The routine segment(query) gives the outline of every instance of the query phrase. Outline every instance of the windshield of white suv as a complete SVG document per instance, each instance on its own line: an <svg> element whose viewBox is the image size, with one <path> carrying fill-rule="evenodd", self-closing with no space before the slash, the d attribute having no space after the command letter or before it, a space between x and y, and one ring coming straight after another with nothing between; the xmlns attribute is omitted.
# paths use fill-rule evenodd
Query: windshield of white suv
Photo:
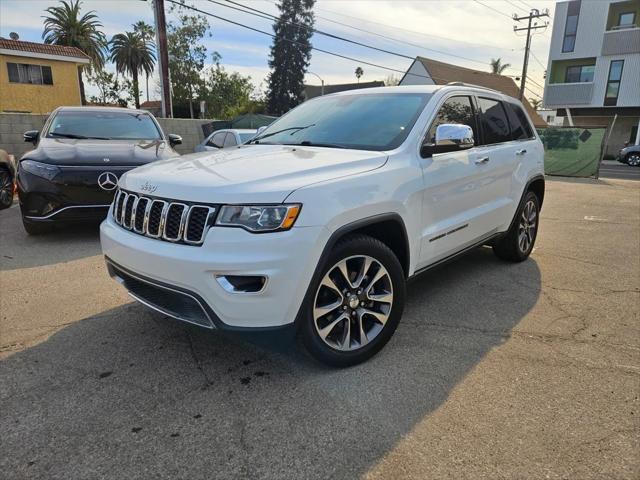
<svg viewBox="0 0 640 480"><path fill-rule="evenodd" d="M56 138L119 140L157 140L162 139L159 130L149 114L124 110L122 112L106 111L59 111L53 118L47 133L47 137Z"/></svg>
<svg viewBox="0 0 640 480"><path fill-rule="evenodd" d="M316 98L300 105L272 124L250 143L296 145L342 148L382 151L396 148L405 140L421 112L432 94L408 93L376 93L330 96Z"/></svg>

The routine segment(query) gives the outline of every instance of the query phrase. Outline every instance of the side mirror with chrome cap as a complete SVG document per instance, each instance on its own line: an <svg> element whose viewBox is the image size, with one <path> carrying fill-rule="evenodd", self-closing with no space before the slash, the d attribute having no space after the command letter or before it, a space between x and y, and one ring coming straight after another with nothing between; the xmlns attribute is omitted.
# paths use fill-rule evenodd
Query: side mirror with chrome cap
<svg viewBox="0 0 640 480"><path fill-rule="evenodd" d="M39 136L39 131L37 130L32 130L24 132L23 137L24 141L27 142L33 143L34 145L37 143Z"/></svg>
<svg viewBox="0 0 640 480"><path fill-rule="evenodd" d="M474 137L472 128L470 126L461 124L441 124L436 128L435 143L424 143L421 148L421 156L426 157L439 153L453 152L470 148L474 146Z"/></svg>
<svg viewBox="0 0 640 480"><path fill-rule="evenodd" d="M183 140L181 136L176 134L169 134L168 136L169 142L172 147L176 145L179 145L183 143Z"/></svg>

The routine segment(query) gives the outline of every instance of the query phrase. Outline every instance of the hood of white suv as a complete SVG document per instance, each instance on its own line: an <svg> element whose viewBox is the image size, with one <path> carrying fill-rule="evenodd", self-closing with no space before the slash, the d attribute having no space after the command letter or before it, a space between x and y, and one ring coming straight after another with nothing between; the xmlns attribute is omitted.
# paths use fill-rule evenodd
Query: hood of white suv
<svg viewBox="0 0 640 480"><path fill-rule="evenodd" d="M232 149L192 154L167 160L157 161L130 171L121 178L119 186L127 190L158 197L194 202L217 203L280 203L294 190L311 184L360 173L382 167L388 156L383 152L299 146L267 145L249 145Z"/></svg>

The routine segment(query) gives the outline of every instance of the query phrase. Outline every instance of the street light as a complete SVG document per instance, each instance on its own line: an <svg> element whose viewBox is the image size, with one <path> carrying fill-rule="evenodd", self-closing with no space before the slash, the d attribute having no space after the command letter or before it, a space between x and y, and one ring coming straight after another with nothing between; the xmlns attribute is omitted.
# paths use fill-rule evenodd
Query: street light
<svg viewBox="0 0 640 480"><path fill-rule="evenodd" d="M324 94L324 80L317 74L313 72L309 71L305 72L308 74L310 74L316 76L321 82L321 96L325 95Z"/></svg>

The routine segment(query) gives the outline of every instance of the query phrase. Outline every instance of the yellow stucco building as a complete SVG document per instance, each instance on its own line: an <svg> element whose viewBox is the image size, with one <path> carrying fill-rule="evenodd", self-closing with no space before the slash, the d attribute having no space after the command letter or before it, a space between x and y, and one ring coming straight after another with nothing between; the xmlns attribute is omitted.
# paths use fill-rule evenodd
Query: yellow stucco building
<svg viewBox="0 0 640 480"><path fill-rule="evenodd" d="M78 75L78 67L89 63L89 58L77 48L0 38L0 112L11 112L45 114L60 106L81 106L81 99Z"/></svg>

